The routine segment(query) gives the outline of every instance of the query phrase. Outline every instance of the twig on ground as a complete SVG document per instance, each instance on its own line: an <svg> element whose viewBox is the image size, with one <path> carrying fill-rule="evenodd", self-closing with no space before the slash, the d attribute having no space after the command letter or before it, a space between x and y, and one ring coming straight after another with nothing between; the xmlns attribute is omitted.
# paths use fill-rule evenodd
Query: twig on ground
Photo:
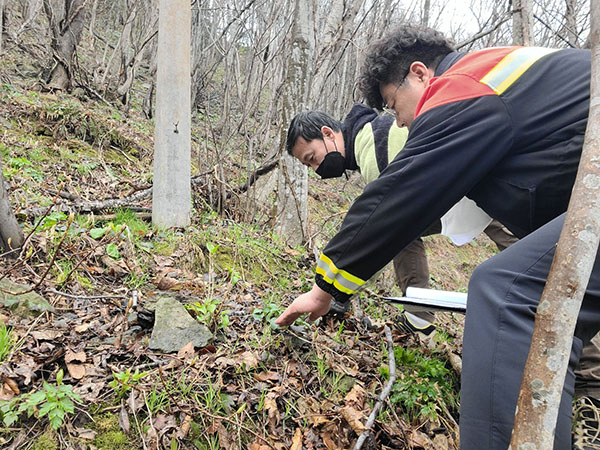
<svg viewBox="0 0 600 450"><path fill-rule="evenodd" d="M123 318L120 332L119 336L115 342L115 347L121 347L122 340L124 333L128 327L128 318L129 312L134 304L134 300L136 300L137 296L137 292L133 291L131 296L129 298L125 312Z"/></svg>
<svg viewBox="0 0 600 450"><path fill-rule="evenodd" d="M126 295L97 295L89 296L75 295L69 294L52 289L48 289L47 293L48 292L65 297L69 298L82 300L101 299L124 299L129 297Z"/></svg>
<svg viewBox="0 0 600 450"><path fill-rule="evenodd" d="M389 373L389 381L380 395L379 399L369 417L366 425L366 429L359 437L354 447L354 450L360 450L362 446L371 433L371 429L382 406L390 393L396 378L396 371L395 358L391 331L389 327L385 325L384 330L388 345Z"/></svg>
<svg viewBox="0 0 600 450"><path fill-rule="evenodd" d="M40 225L45 217L47 216L55 205L58 198L58 194L56 194L50 206L46 207L45 211L34 227L28 234L25 238L20 248L11 250L5 253L0 255L2 257L10 255L18 250L19 252L18 260L12 267L7 270L0 276L0 280L4 279L11 272L24 263L23 256L27 245L32 236ZM61 184L60 190L64 184Z"/></svg>
<svg viewBox="0 0 600 450"><path fill-rule="evenodd" d="M53 265L58 253L64 242L74 218L74 214L70 214L69 217L66 228L61 239L58 244L55 250L48 267L38 282L32 287L24 291L18 292L11 292L7 290L0 289L0 293L1 292L11 295L21 295L32 292L38 288L44 280L50 271Z"/></svg>
<svg viewBox="0 0 600 450"><path fill-rule="evenodd" d="M156 437L158 438L158 434L154 426L153 421L152 413L151 409L148 404L145 391L142 391L142 393L144 400L148 413L150 428L153 432ZM141 435L141 430L140 433Z"/></svg>

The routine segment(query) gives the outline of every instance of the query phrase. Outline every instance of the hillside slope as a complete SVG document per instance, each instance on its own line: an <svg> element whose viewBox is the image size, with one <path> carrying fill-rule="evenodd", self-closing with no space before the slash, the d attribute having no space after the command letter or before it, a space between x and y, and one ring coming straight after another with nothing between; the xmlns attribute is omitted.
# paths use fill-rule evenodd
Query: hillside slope
<svg viewBox="0 0 600 450"><path fill-rule="evenodd" d="M0 446L43 448L295 448L348 448L356 438L387 378L387 343L382 338L382 324L390 324L397 310L377 300L377 293L394 292L392 273L388 270L354 303L355 311L343 321L327 320L317 325L300 322L289 330L276 329L271 323L285 305L312 284L313 253L334 233L351 201L362 190L358 180L323 182L311 177L310 217L311 249L285 247L265 223L246 224L215 213L201 182L194 187L194 223L185 230L157 230L148 221L152 172L152 123L133 111L126 115L117 108L88 99L28 90L29 83L14 76L0 86L0 148L10 200L29 240L19 259L1 259L0 339L8 351L0 355L0 417L6 426L0 433ZM375 448L456 448L457 392L458 378L447 359L450 351L460 354L461 316L439 315L440 332L426 345L417 337L394 331L395 359L402 374L390 398L392 409L384 408L376 425ZM174 355L149 349L157 301L164 295L182 302L189 313L213 333L213 342L198 349L187 345ZM459 249L440 236L425 238L430 263L432 287L465 291L471 269L495 252L485 236ZM128 198L119 208L98 208L98 202ZM192 159L197 162L207 150L197 138ZM30 288L42 297L26 301L17 291ZM366 329L359 316L368 315L375 327ZM232 163L225 166L234 173L238 167ZM194 167L194 176L203 172Z"/></svg>

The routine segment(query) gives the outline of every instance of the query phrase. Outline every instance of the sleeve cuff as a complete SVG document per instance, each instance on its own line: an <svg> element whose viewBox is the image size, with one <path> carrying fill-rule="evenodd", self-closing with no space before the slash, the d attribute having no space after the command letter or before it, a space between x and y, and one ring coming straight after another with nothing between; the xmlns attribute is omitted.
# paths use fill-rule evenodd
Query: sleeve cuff
<svg viewBox="0 0 600 450"><path fill-rule="evenodd" d="M352 295L342 292L337 289L331 284L325 281L320 274L316 274L315 281L318 287L333 296L333 297L337 302L344 303L348 302Z"/></svg>

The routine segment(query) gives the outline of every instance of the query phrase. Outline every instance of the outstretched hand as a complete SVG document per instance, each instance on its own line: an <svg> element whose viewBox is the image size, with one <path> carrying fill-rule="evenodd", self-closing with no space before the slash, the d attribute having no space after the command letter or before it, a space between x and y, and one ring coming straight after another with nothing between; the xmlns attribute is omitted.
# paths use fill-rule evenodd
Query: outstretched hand
<svg viewBox="0 0 600 450"><path fill-rule="evenodd" d="M276 320L275 323L279 326L284 326L291 325L297 318L306 313L310 313L309 320L313 321L327 313L330 307L332 296L320 288L315 283L311 291L305 293L296 298Z"/></svg>

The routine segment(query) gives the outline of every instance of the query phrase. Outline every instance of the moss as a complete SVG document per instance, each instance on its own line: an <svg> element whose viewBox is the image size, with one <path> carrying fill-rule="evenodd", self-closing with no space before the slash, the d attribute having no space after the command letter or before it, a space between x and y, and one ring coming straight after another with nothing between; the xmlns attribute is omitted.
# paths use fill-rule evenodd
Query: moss
<svg viewBox="0 0 600 450"><path fill-rule="evenodd" d="M133 443L125 433L120 428L117 415L112 413L105 413L94 416L94 421L92 427L97 433L96 437L92 443L101 450L116 450L132 448L134 447Z"/></svg>
<svg viewBox="0 0 600 450"><path fill-rule="evenodd" d="M94 441L94 443L99 449L108 450L116 450L132 448L132 444L127 436L121 431L109 431L98 435Z"/></svg>
<svg viewBox="0 0 600 450"><path fill-rule="evenodd" d="M36 439L32 447L31 446L32 450L55 450L59 448L58 445L57 438L54 432L50 430L48 430Z"/></svg>

